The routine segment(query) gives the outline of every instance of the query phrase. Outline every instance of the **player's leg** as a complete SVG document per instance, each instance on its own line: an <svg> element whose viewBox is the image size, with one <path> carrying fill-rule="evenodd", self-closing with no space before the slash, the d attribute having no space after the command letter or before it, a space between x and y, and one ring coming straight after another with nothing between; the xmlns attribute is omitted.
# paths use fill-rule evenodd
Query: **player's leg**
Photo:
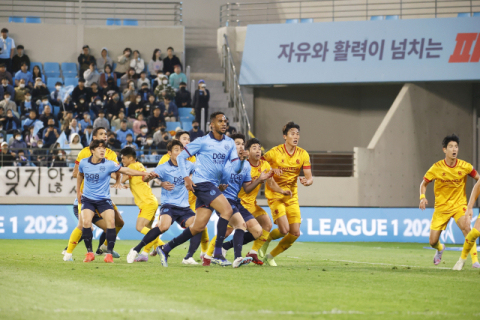
<svg viewBox="0 0 480 320"><path fill-rule="evenodd" d="M209 247L209 239L208 228L205 228L202 233L201 242L201 248L200 259L203 260L203 258L207 252ZM189 202L190 208L195 214L196 210L196 199L197 199L194 193L190 191L189 192Z"/></svg>
<svg viewBox="0 0 480 320"><path fill-rule="evenodd" d="M70 236L67 248L63 260L66 261L73 261L73 256L72 258L73 251L82 238L83 224L81 212L81 207L79 204L76 209L74 207L74 213L76 211L76 215L78 219L77 227L73 230Z"/></svg>
<svg viewBox="0 0 480 320"><path fill-rule="evenodd" d="M108 250L108 241L106 238L106 229L107 231L106 223L101 223L102 227L101 227L104 231L105 232L101 234L99 241L99 248L97 249L97 253L101 254L105 254ZM117 236L120 231L124 225L124 220L115 204L112 202L114 212L115 216L115 230ZM98 226L95 220L99 221L103 218L99 215L97 215L94 219L93 223ZM120 258L120 256L116 251L112 251L112 254L113 258Z"/></svg>
<svg viewBox="0 0 480 320"><path fill-rule="evenodd" d="M215 247L216 237L215 235L211 240L209 244L208 249L202 260L203 264L203 266L209 266L211 262L213 255ZM227 238L233 233L234 229L230 226L231 225L227 226L227 231L225 237L226 238ZM226 252L223 253L226 254Z"/></svg>
<svg viewBox="0 0 480 320"><path fill-rule="evenodd" d="M198 234L197 234L190 239L190 243L188 251L186 255L182 261L183 264L193 265L197 265L198 264L193 258L194 253L198 250L198 246L199 247L203 236L203 232ZM191 225L192 225L195 219L195 218L194 214L193 216L189 217L183 225L181 225L182 227L187 228ZM193 215L193 210L192 213Z"/></svg>
<svg viewBox="0 0 480 320"><path fill-rule="evenodd" d="M432 218L430 229L429 242L430 246L436 250L433 261L435 265L440 264L444 250L445 250L445 245L440 242L440 236L443 230L445 230L452 215L448 214L441 213L434 211Z"/></svg>
<svg viewBox="0 0 480 320"><path fill-rule="evenodd" d="M85 256L84 262L89 262L93 261L95 257L93 253L92 246L93 233L92 232L92 220L95 214L95 208L91 206L87 207L84 203L81 213L81 215L83 226L83 230L82 230L84 241L87 251L86 258Z"/></svg>
<svg viewBox="0 0 480 320"><path fill-rule="evenodd" d="M263 209L256 205L254 212L252 212L253 215L258 222L262 228L262 235L255 240L252 246L252 248L249 254L257 255L260 248L265 244L269 237L272 227L272 223L270 218L267 213ZM254 257L254 262L256 261Z"/></svg>
<svg viewBox="0 0 480 320"><path fill-rule="evenodd" d="M237 212L231 217L230 221L230 225L235 228L235 230L232 241L233 245L234 253L234 261L232 264L232 268L237 268L249 264L253 260L251 257L247 257L243 258L242 253L245 231L246 233L247 226L243 216L241 212ZM236 209L240 211L240 205L233 207L232 205L232 209ZM247 212L251 217L254 220L253 216ZM211 261L214 262L214 260Z"/></svg>
<svg viewBox="0 0 480 320"><path fill-rule="evenodd" d="M266 241L258 251L258 255L260 259L265 259L269 245L272 240L276 240L284 237L288 233L289 227L288 220L286 217L286 210L285 205L282 201L276 200L270 200L268 201L274 223L277 225L277 228L273 229L270 233Z"/></svg>
<svg viewBox="0 0 480 320"><path fill-rule="evenodd" d="M221 261L226 261L222 254L222 245L224 241L229 221L232 216L233 212L231 204L227 200L223 194L221 194L213 200L210 205L219 215L219 219L217 223L217 237L215 242L215 246L213 258L223 260Z"/></svg>
<svg viewBox="0 0 480 320"><path fill-rule="evenodd" d="M472 268L480 268L480 265L478 261L476 242L476 240L480 235L480 221L477 219L473 228L470 228L470 226L465 220L465 214L455 219L458 226L462 231L465 237L465 240L460 258L454 266L453 270L462 270L468 255L470 253L472 260Z"/></svg>
<svg viewBox="0 0 480 320"><path fill-rule="evenodd" d="M104 261L108 263L113 263L113 255L112 255L116 240L117 233L115 226L115 211L111 205L111 209L99 208L99 211L102 211L101 217L104 219L107 225L106 235L107 247L107 253L105 257Z"/></svg>
<svg viewBox="0 0 480 320"><path fill-rule="evenodd" d="M75 218L76 216L77 221L79 221L78 206L79 205L73 205L73 210ZM67 252L68 247L70 240L67 244L67 245L63 251L62 250L62 255L65 255ZM67 261L73 261L72 257L70 256L68 260L64 260ZM75 246L82 241L82 238L80 238ZM79 229L81 232L82 228L82 227L80 227ZM80 223L77 223L77 229L79 224ZM73 232L75 229L72 231Z"/></svg>

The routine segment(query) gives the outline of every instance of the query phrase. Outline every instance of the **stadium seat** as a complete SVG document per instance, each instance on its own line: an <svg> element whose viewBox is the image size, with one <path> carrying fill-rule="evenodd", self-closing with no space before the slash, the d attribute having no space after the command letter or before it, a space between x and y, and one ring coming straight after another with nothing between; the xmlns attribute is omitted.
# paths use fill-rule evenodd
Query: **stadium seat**
<svg viewBox="0 0 480 320"><path fill-rule="evenodd" d="M64 78L72 78L76 77L78 72L77 69L77 64L75 63L69 62L65 62L61 64L61 68L62 72Z"/></svg>
<svg viewBox="0 0 480 320"><path fill-rule="evenodd" d="M123 21L123 25L126 26L138 26L138 20L134 19L124 19Z"/></svg>
<svg viewBox="0 0 480 320"><path fill-rule="evenodd" d="M47 85L47 88L50 93L55 90L55 85Z"/></svg>
<svg viewBox="0 0 480 320"><path fill-rule="evenodd" d="M387 15L385 18L385 20L398 20L399 18L399 16L397 15Z"/></svg>
<svg viewBox="0 0 480 320"><path fill-rule="evenodd" d="M370 20L374 21L379 20L384 20L384 17L382 16L371 16Z"/></svg>
<svg viewBox="0 0 480 320"><path fill-rule="evenodd" d="M121 79L117 79L117 86L120 87L121 83Z"/></svg>
<svg viewBox="0 0 480 320"><path fill-rule="evenodd" d="M181 123L179 122L166 122L166 127L167 131L175 131L177 127L181 127Z"/></svg>
<svg viewBox="0 0 480 320"><path fill-rule="evenodd" d="M473 15L473 17L480 17L480 12L474 12Z"/></svg>
<svg viewBox="0 0 480 320"><path fill-rule="evenodd" d="M115 71L117 64L115 61L112 66L112 71Z"/></svg>
<svg viewBox="0 0 480 320"><path fill-rule="evenodd" d="M64 83L63 82L62 78L58 77L48 77L46 83L48 87L52 86L55 87L55 83L58 82Z"/></svg>
<svg viewBox="0 0 480 320"><path fill-rule="evenodd" d="M43 72L43 68L42 63L38 62L31 62L30 69L30 70L28 71L33 72L34 65L35 66L39 66L39 67L41 71L42 72Z"/></svg>
<svg viewBox="0 0 480 320"><path fill-rule="evenodd" d="M36 17L30 16L32 17L26 17L26 23L32 23L39 24L41 23L41 19L40 17Z"/></svg>
<svg viewBox="0 0 480 320"><path fill-rule="evenodd" d="M195 116L194 116L190 114L191 115L183 116L179 116L181 122L192 122L195 118Z"/></svg>
<svg viewBox="0 0 480 320"><path fill-rule="evenodd" d="M23 17L11 16L8 21L10 23L24 23L24 19Z"/></svg>
<svg viewBox="0 0 480 320"><path fill-rule="evenodd" d="M458 13L457 17L469 17L472 15L469 13Z"/></svg>
<svg viewBox="0 0 480 320"><path fill-rule="evenodd" d="M45 75L48 77L60 77L60 67L58 63L54 62L46 62L44 63L44 67Z"/></svg>
<svg viewBox="0 0 480 320"><path fill-rule="evenodd" d="M312 23L314 22L313 19L314 18L303 18L299 21L302 23Z"/></svg>
<svg viewBox="0 0 480 320"><path fill-rule="evenodd" d="M58 106L53 106L53 112L55 117L57 117L57 116L60 111L60 107Z"/></svg>
<svg viewBox="0 0 480 320"><path fill-rule="evenodd" d="M118 19L110 18L106 20L106 25L109 26L120 26L121 24L121 19Z"/></svg>
<svg viewBox="0 0 480 320"><path fill-rule="evenodd" d="M294 24L299 23L299 19L287 19L286 22L288 24Z"/></svg>
<svg viewBox="0 0 480 320"><path fill-rule="evenodd" d="M78 78L65 78L65 86L72 86L76 87L78 84Z"/></svg>
<svg viewBox="0 0 480 320"><path fill-rule="evenodd" d="M6 142L8 143L9 142L12 137L13 139L13 134L7 134L6 137Z"/></svg>
<svg viewBox="0 0 480 320"><path fill-rule="evenodd" d="M178 112L180 117L184 116L188 116L192 114L191 113L192 109L188 108L178 108Z"/></svg>
<svg viewBox="0 0 480 320"><path fill-rule="evenodd" d="M187 121L188 122L182 122L182 128L184 131L188 131L192 130L192 123Z"/></svg>

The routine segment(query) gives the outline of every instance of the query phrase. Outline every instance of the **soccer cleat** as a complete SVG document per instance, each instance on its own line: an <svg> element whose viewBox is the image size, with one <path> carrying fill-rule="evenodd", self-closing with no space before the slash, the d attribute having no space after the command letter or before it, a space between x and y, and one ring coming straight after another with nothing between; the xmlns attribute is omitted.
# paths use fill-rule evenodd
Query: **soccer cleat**
<svg viewBox="0 0 480 320"><path fill-rule="evenodd" d="M66 255L64 254L68 252L67 251L68 246L62 251L62 255Z"/></svg>
<svg viewBox="0 0 480 320"><path fill-rule="evenodd" d="M66 262L73 262L73 257L72 253L65 253L63 259Z"/></svg>
<svg viewBox="0 0 480 320"><path fill-rule="evenodd" d="M185 259L182 260L182 264L189 265L196 265L200 264L196 262L193 258L194 257L189 257L191 258Z"/></svg>
<svg viewBox="0 0 480 320"><path fill-rule="evenodd" d="M158 246L156 250L159 257L161 261L162 266L167 267L168 267L168 257L170 256L163 251L163 246Z"/></svg>
<svg viewBox="0 0 480 320"><path fill-rule="evenodd" d="M216 265L225 266L229 266L233 264L227 260L224 256L214 256L213 258L212 256L211 263L212 263Z"/></svg>
<svg viewBox="0 0 480 320"><path fill-rule="evenodd" d="M271 241L267 240L258 251L258 256L260 259L264 259L267 253L268 247L270 242Z"/></svg>
<svg viewBox="0 0 480 320"><path fill-rule="evenodd" d="M207 258L206 255L205 255L202 260L203 261L202 266L210 266L211 262L211 259Z"/></svg>
<svg viewBox="0 0 480 320"><path fill-rule="evenodd" d="M458 260L453 268L453 270L460 271L462 270L465 263L466 259L465 260L461 258L458 259L460 260Z"/></svg>
<svg viewBox="0 0 480 320"><path fill-rule="evenodd" d="M102 256L106 254L107 253L103 251L99 248L98 248L95 253L95 256Z"/></svg>
<svg viewBox="0 0 480 320"><path fill-rule="evenodd" d="M265 265L269 266L276 267L277 265L273 257L272 258L270 254L268 254L264 259L263 261Z"/></svg>
<svg viewBox="0 0 480 320"><path fill-rule="evenodd" d="M97 252L96 255L103 255L107 253L108 251L108 247L104 244L103 243ZM117 258L116 259L120 258L120 256L116 251L112 250L112 254L113 258Z"/></svg>
<svg viewBox="0 0 480 320"><path fill-rule="evenodd" d="M222 256L225 257L226 257L227 253L227 250L222 247Z"/></svg>
<svg viewBox="0 0 480 320"><path fill-rule="evenodd" d="M200 258L203 262L203 259L206 254L205 252L201 252L200 254Z"/></svg>
<svg viewBox="0 0 480 320"><path fill-rule="evenodd" d="M480 268L480 263L479 262L475 262L472 266L472 268Z"/></svg>
<svg viewBox="0 0 480 320"><path fill-rule="evenodd" d="M232 263L233 268L238 268L244 265L246 265L250 263L253 259L251 257L247 257L243 258L244 257L239 257L234 260L233 265Z"/></svg>
<svg viewBox="0 0 480 320"><path fill-rule="evenodd" d="M148 262L148 255L142 254L140 254L140 256L139 254L135 260L135 262Z"/></svg>
<svg viewBox="0 0 480 320"><path fill-rule="evenodd" d="M133 249L135 248L132 248L129 252L127 256L127 263L132 263L136 260L138 253L138 252Z"/></svg>
<svg viewBox="0 0 480 320"><path fill-rule="evenodd" d="M104 262L109 263L113 263L114 261L113 262L113 258L112 254L109 254L107 253L104 259Z"/></svg>
<svg viewBox="0 0 480 320"><path fill-rule="evenodd" d="M249 253L245 256L248 257L252 258L252 262L257 265L263 265L263 261L262 261L258 258L257 254L253 253Z"/></svg>
<svg viewBox="0 0 480 320"><path fill-rule="evenodd" d="M85 260L84 258L83 262L89 262L94 261L95 257L94 253L92 252L88 252L85 256Z"/></svg>
<svg viewBox="0 0 480 320"><path fill-rule="evenodd" d="M443 245L443 249L444 250L440 251L437 250L433 260L434 264L436 265L440 264L442 258L443 252L444 252L446 247L444 243Z"/></svg>
<svg viewBox="0 0 480 320"><path fill-rule="evenodd" d="M157 247L154 248L154 249L149 255L153 257L157 255Z"/></svg>

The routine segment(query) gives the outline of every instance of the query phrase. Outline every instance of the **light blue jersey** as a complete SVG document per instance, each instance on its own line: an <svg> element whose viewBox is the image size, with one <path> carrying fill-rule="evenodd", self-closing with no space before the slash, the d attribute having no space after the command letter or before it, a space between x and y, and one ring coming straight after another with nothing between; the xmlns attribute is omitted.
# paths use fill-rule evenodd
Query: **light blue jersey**
<svg viewBox="0 0 480 320"><path fill-rule="evenodd" d="M110 160L104 158L97 164L92 163L92 156L80 161L79 168L80 173L84 174L84 183L83 196L91 200L99 200L110 199L110 181L111 173L119 171L121 166Z"/></svg>
<svg viewBox="0 0 480 320"><path fill-rule="evenodd" d="M222 180L222 184L228 184L227 189L223 193L227 199L238 200L238 195L244 183L252 181L251 174L251 167L250 163L246 162L243 167L242 171L240 173L236 173L233 169L231 164L229 162L225 167L224 172Z"/></svg>
<svg viewBox="0 0 480 320"><path fill-rule="evenodd" d="M217 188L222 177L224 168L226 163L238 160L238 157L234 141L230 138L224 135L222 139L220 140L215 139L212 132L207 135L196 139L185 147L184 149L177 159L182 176L185 177L189 175L187 169L186 171L187 158L195 155L196 157L195 171L192 178L193 183L212 182ZM233 166L234 170L240 171L241 167L240 161L238 161L238 165Z"/></svg>
<svg viewBox="0 0 480 320"><path fill-rule="evenodd" d="M189 193L185 186L184 182L184 178L181 173L179 166L175 166L171 160L160 165L155 168L154 172L158 174L159 178L158 179L162 181L166 181L171 183L174 185L174 189L170 191L162 188L161 193L161 200L162 204L167 204L185 208L190 206L188 201L189 197ZM195 169L195 165L189 161L186 165L186 172L190 175Z"/></svg>

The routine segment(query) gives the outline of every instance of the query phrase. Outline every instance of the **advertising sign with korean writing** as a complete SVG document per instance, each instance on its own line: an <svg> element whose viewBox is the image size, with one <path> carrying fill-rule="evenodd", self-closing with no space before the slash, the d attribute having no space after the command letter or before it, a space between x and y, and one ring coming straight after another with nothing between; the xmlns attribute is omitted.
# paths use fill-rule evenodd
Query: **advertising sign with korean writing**
<svg viewBox="0 0 480 320"><path fill-rule="evenodd" d="M412 19L400 20L331 22L296 24L248 25L241 67L240 85L308 84L321 83L401 82L431 81L480 80L480 17L462 18Z"/></svg>

